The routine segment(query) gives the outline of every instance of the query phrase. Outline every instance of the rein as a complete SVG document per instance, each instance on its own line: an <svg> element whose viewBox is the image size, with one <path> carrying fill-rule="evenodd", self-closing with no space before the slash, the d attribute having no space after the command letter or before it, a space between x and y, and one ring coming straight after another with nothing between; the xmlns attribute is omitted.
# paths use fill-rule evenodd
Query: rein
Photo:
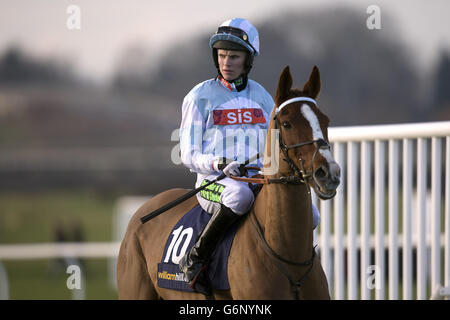
<svg viewBox="0 0 450 320"><path fill-rule="evenodd" d="M290 175L292 176L283 176L278 178L256 177L246 177L230 176L233 180L250 183L255 184L272 184L276 183L287 184L299 184L306 183L304 179L297 177L299 176L294 176ZM260 170L260 168L258 167L244 167L245 170Z"/></svg>

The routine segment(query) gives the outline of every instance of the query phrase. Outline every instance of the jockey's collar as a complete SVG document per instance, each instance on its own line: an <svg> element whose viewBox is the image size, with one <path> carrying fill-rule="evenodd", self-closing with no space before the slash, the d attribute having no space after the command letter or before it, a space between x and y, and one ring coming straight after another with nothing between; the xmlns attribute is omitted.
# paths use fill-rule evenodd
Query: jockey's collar
<svg viewBox="0 0 450 320"><path fill-rule="evenodd" d="M226 80L219 74L218 77L219 81L229 90L232 91L233 88L232 88L231 84L234 84L236 91L240 92L241 91L245 89L247 85L248 79L247 75L243 75L239 77L236 79L228 81Z"/></svg>

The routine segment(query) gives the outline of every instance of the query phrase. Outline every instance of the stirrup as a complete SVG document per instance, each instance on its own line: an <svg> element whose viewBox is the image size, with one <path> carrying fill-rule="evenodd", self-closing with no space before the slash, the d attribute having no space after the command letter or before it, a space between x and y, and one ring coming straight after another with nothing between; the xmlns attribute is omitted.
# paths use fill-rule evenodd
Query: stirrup
<svg viewBox="0 0 450 320"><path fill-rule="evenodd" d="M212 295L212 289L207 273L207 268L206 264L202 264L199 262L193 262L188 254L187 254L180 260L179 264L180 270L183 272L185 281L189 283L190 288L191 288L196 292L201 293L208 297Z"/></svg>

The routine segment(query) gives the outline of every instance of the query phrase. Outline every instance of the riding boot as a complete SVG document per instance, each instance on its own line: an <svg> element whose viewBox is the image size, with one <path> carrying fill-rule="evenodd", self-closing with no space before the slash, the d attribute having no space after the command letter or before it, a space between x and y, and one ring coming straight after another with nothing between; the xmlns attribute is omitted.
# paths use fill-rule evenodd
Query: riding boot
<svg viewBox="0 0 450 320"><path fill-rule="evenodd" d="M205 267L207 261L226 231L239 217L239 215L235 214L232 210L221 204L221 210L215 213L212 217L196 240L196 242L189 252L186 253L179 263L180 270L184 273L186 282L190 283L191 287L196 288L197 277Z"/></svg>

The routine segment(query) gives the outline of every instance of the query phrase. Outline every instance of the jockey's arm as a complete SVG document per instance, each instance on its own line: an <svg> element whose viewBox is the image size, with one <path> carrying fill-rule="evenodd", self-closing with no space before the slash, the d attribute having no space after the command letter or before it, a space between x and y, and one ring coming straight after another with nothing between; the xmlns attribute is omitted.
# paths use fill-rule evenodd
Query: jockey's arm
<svg viewBox="0 0 450 320"><path fill-rule="evenodd" d="M216 165L220 157L215 156L211 153L203 153L203 141L205 133L205 120L192 99L185 98L183 102L182 113L182 120L180 128L180 139L181 159L182 163L192 171L203 174L211 174L218 170Z"/></svg>

